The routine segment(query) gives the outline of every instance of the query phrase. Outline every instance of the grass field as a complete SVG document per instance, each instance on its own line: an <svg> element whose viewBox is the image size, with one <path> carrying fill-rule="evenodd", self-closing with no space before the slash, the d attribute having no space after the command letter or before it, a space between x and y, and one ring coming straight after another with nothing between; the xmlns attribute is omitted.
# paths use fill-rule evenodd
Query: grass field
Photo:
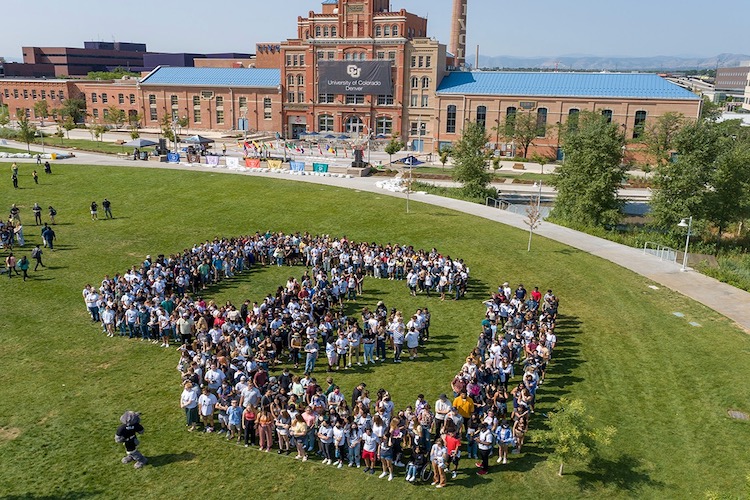
<svg viewBox="0 0 750 500"><path fill-rule="evenodd" d="M577 250L538 237L531 253L526 253L526 233L444 209L413 203L411 214L405 214L401 199L295 182L213 173L66 165L34 185L13 192L8 183L0 183L3 203L20 205L29 245L41 241L29 209L34 202L58 208L56 252L44 254L48 268L26 283L0 275L0 498L175 498L228 495L373 498L477 497L510 494L515 498L694 498L713 491L736 498L745 494L750 423L728 419L727 409L750 411L750 338L716 313L667 289L648 289L648 280ZM402 472L392 483L346 468L341 470L237 447L214 436L186 433L179 401L178 353L136 341L106 338L88 318L80 293L84 285L140 262L146 254L173 253L214 236L230 236L268 230L340 234L358 240L407 243L466 259L473 273L467 300L443 303L426 297L410 298L402 283L370 280L356 308L382 301L406 311L425 305L431 308L433 340L421 361L364 369L334 376L347 395L358 381L390 389L398 408L412 403L420 391L431 401L444 391L475 341L483 311L480 301L502 281L552 288L562 301L558 351L531 423L530 437L545 424L542 416L561 395L583 399L598 424L616 426L618 433L596 464L568 466L564 478L556 477L557 466L546 461L549 451L532 443L506 466L493 465L490 474L478 479L469 460L463 460L463 472L443 491L404 483ZM251 272L209 291L210 298L235 301L260 298L302 268L273 268ZM113 434L124 409L141 410L146 431L140 448L152 462L140 472L119 463L123 446L114 443ZM111 199L115 220L92 222L87 211L91 200Z"/></svg>

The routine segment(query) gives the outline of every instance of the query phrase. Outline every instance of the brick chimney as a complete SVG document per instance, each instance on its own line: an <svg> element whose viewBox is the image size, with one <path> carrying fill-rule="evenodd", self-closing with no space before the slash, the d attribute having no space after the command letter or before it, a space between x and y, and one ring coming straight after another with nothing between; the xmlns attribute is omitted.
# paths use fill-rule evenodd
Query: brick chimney
<svg viewBox="0 0 750 500"><path fill-rule="evenodd" d="M453 4L452 23L449 51L455 56L455 66L458 68L465 68L466 46L466 37L467 31L466 27L467 19L467 6L468 0L454 0Z"/></svg>

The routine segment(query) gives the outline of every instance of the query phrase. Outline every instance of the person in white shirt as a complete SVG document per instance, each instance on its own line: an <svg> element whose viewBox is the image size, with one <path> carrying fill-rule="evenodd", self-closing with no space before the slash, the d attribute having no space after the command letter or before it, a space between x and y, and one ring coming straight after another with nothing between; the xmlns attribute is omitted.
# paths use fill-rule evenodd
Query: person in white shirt
<svg viewBox="0 0 750 500"><path fill-rule="evenodd" d="M493 432L491 431L486 423L482 423L479 428L479 433L477 439L478 448L481 459L481 463L476 464L479 469L477 472L478 475L484 475L488 473L489 465L488 461L493 445Z"/></svg>
<svg viewBox="0 0 750 500"><path fill-rule="evenodd" d="M406 344L409 351L409 359L413 360L417 358L417 351L419 344L419 333L415 328L411 328L407 333L405 337Z"/></svg>
<svg viewBox="0 0 750 500"><path fill-rule="evenodd" d="M360 346L361 334L358 327L354 325L349 331L347 337L348 342L349 340L348 357L348 362L347 367L352 368L353 358L356 358L356 362L357 366L361 366L360 357Z"/></svg>
<svg viewBox="0 0 750 500"><path fill-rule="evenodd" d="M188 381L186 383L180 399L180 406L185 410L186 418L186 424L189 431L194 431L198 420L198 392L197 387L194 387L192 383Z"/></svg>
<svg viewBox="0 0 750 500"><path fill-rule="evenodd" d="M338 356L338 363L337 370L342 365L346 366L346 356L348 351L349 343L345 333L343 331L339 333L339 337L335 343Z"/></svg>
<svg viewBox="0 0 750 500"><path fill-rule="evenodd" d="M214 420L213 416L215 407L218 400L216 396L209 391L208 387L204 387L201 395L198 399L198 404L201 420L207 433L213 432Z"/></svg>
<svg viewBox="0 0 750 500"><path fill-rule="evenodd" d="M343 426L342 420L338 419L333 429L333 443L338 452L337 468L342 468L344 459L348 456L347 431Z"/></svg>
<svg viewBox="0 0 750 500"><path fill-rule="evenodd" d="M320 425L317 436L320 441L321 446L324 458L322 462L324 464L333 464L332 460L335 455L333 440L333 429L327 421L323 420Z"/></svg>
<svg viewBox="0 0 750 500"><path fill-rule="evenodd" d="M110 305L107 305L105 309L101 314L101 320L107 333L107 337L114 337L115 316L115 312Z"/></svg>
<svg viewBox="0 0 750 500"><path fill-rule="evenodd" d="M364 434L362 436L362 448L363 446L362 457L365 462L365 472L367 473L374 474L376 461L375 458L379 447L380 439L373 431L372 427L367 427Z"/></svg>

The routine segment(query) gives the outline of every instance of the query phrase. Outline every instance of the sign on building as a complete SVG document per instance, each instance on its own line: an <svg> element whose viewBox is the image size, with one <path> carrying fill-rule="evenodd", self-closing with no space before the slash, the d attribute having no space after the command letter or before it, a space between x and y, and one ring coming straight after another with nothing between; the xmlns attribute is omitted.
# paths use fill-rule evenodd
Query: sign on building
<svg viewBox="0 0 750 500"><path fill-rule="evenodd" d="M392 95L391 61L348 61L322 61L318 62L319 76L319 94L355 94L378 95Z"/></svg>

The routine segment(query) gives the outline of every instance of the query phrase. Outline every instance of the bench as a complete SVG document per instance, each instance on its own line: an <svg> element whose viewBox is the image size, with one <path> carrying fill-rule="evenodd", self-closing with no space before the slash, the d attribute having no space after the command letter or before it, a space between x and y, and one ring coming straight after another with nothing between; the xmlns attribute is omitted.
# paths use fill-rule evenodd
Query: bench
<svg viewBox="0 0 750 500"><path fill-rule="evenodd" d="M525 170L525 165L522 163L515 163L512 167L512 169L517 170Z"/></svg>

